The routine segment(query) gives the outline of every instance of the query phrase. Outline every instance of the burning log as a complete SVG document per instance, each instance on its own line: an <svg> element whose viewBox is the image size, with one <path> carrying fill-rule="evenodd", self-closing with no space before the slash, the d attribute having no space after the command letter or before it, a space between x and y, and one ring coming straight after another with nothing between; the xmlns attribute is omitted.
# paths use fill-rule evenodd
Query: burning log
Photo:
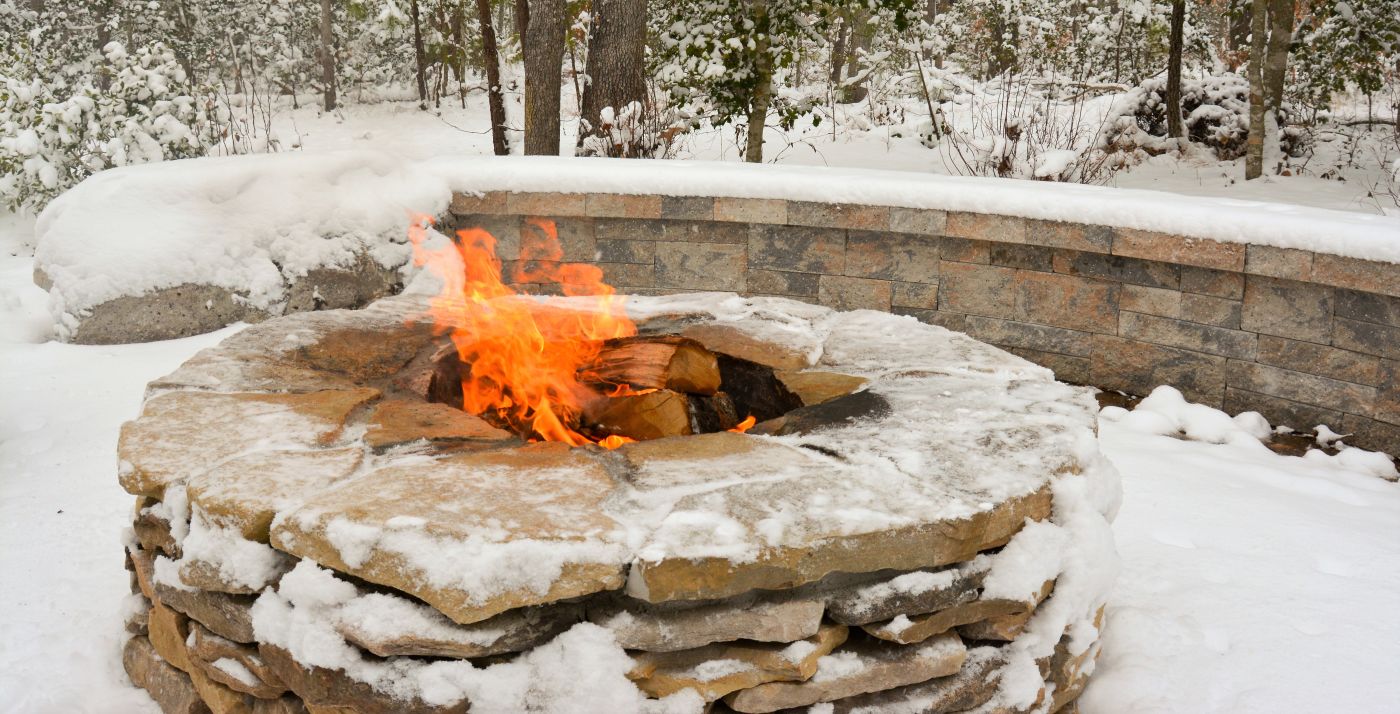
<svg viewBox="0 0 1400 714"><path fill-rule="evenodd" d="M714 395L722 383L717 356L696 341L676 336L647 336L608 340L592 364L580 370L580 377L587 382L629 386L633 390L655 389L704 395Z"/></svg>
<svg viewBox="0 0 1400 714"><path fill-rule="evenodd" d="M689 396L670 390L657 390L643 393L603 399L585 412L585 420L602 432L638 440L646 440L692 434L692 411Z"/></svg>

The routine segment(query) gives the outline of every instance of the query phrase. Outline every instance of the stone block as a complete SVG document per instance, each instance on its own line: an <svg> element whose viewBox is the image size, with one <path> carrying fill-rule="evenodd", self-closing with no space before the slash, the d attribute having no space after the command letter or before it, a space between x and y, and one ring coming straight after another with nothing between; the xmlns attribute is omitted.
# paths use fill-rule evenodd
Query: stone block
<svg viewBox="0 0 1400 714"><path fill-rule="evenodd" d="M239 455L189 479L186 491L194 508L213 524L238 531L247 540L266 543L271 522L279 510L297 502L302 498L348 477L360 464L363 455L359 447L327 450L260 451ZM483 429L499 433L501 438L511 438L508 434L488 425L477 417L444 405L432 405L419 401L394 400L399 403L441 408L478 421ZM390 432L401 432L403 428L391 429Z"/></svg>
<svg viewBox="0 0 1400 714"><path fill-rule="evenodd" d="M1019 217L956 211L948 214L945 231L947 236L1005 243L1027 243L1027 220Z"/></svg>
<svg viewBox="0 0 1400 714"><path fill-rule="evenodd" d="M1172 318L1181 318L1183 293L1177 290L1128 284L1124 284L1120 290L1119 303L1121 310Z"/></svg>
<svg viewBox="0 0 1400 714"><path fill-rule="evenodd" d="M1239 359L1252 360L1257 352L1257 335L1253 333L1125 311L1120 314L1118 335L1131 339Z"/></svg>
<svg viewBox="0 0 1400 714"><path fill-rule="evenodd" d="M748 240L750 267L766 269L829 274L842 274L845 266L846 232L840 229L786 226L778 225L756 225L751 227Z"/></svg>
<svg viewBox="0 0 1400 714"><path fill-rule="evenodd" d="M1313 262L1312 280L1322 284L1391 296L1400 296L1400 264L1371 261L1322 253L1316 253Z"/></svg>
<svg viewBox="0 0 1400 714"><path fill-rule="evenodd" d="M959 332L964 331L967 317L965 313L943 310L904 307L894 306L890 311L895 314L913 317L921 322Z"/></svg>
<svg viewBox="0 0 1400 714"><path fill-rule="evenodd" d="M1014 280L1015 315L1020 320L1064 327L1087 332L1114 334L1118 328L1118 293L1120 286L1114 283L1059 274L1027 271L1017 271Z"/></svg>
<svg viewBox="0 0 1400 714"><path fill-rule="evenodd" d="M871 712L918 712L922 714L947 714L955 712L979 712L983 714L1012 714L1015 710L1005 706L984 707L998 692L1001 680L1000 670L1005 666L1005 656L1000 649L991 647L979 647L969 650L967 658L960 670L953 675L934 678L925 682L846 698L832 702L831 714L867 714ZM1073 714L1066 710L1061 714Z"/></svg>
<svg viewBox="0 0 1400 714"><path fill-rule="evenodd" d="M506 210L510 213L525 216L570 216L579 217L586 216L587 195L581 193L531 192L509 192L506 197Z"/></svg>
<svg viewBox="0 0 1400 714"><path fill-rule="evenodd" d="M451 213L458 216L472 214L503 214L507 212L507 192L501 191L488 191L477 193L453 193L449 209Z"/></svg>
<svg viewBox="0 0 1400 714"><path fill-rule="evenodd" d="M1335 315L1340 318L1391 326L1400 327L1400 298L1359 291L1341 289L1336 291Z"/></svg>
<svg viewBox="0 0 1400 714"><path fill-rule="evenodd" d="M634 668L627 674L641 690L652 697L662 698L685 689L693 690L709 703L733 692L751 688L767 682L805 680L814 676L820 658L829 653L846 640L849 629L839 625L823 625L817 634L800 641L805 644L794 649L791 657L786 652L787 644L738 642L727 644L715 644L694 649L672 652L644 652L634 655ZM719 676L707 676L714 662L721 662Z"/></svg>
<svg viewBox="0 0 1400 714"><path fill-rule="evenodd" d="M1282 425L1301 430L1308 430L1320 424L1326 424L1340 432L1343 415L1339 411L1238 388L1233 386L1227 386L1223 410L1232 415L1247 411L1259 412L1274 426Z"/></svg>
<svg viewBox="0 0 1400 714"><path fill-rule="evenodd" d="M744 291L746 250L744 245L677 243L659 243L656 255L656 286L705 290Z"/></svg>
<svg viewBox="0 0 1400 714"><path fill-rule="evenodd" d="M816 297L819 291L817 274L754 269L747 271L746 289L749 293L788 296Z"/></svg>
<svg viewBox="0 0 1400 714"><path fill-rule="evenodd" d="M1227 369L1227 383L1232 387L1302 403L1365 416L1371 416L1378 396L1377 388L1309 374L1303 372L1250 362L1230 360Z"/></svg>
<svg viewBox="0 0 1400 714"><path fill-rule="evenodd" d="M559 246L562 250L562 260L571 261L592 262L597 259L597 245L594 218L561 217L553 220L555 230ZM537 230L527 218L522 227L522 258L531 257L525 253L532 248L530 238L547 235L547 233L539 233L532 236L531 232Z"/></svg>
<svg viewBox="0 0 1400 714"><path fill-rule="evenodd" d="M1356 415L1347 414L1342 417L1341 428L1336 431L1353 435L1345 442L1374 450L1380 450L1392 456L1400 454L1400 426L1395 425Z"/></svg>
<svg viewBox="0 0 1400 714"><path fill-rule="evenodd" d="M889 311L891 306L893 288L891 283L883 280L827 275L821 275L819 281L819 303L839 310L866 309Z"/></svg>
<svg viewBox="0 0 1400 714"><path fill-rule="evenodd" d="M1003 347L1017 347L1087 358L1092 352L1092 333L1038 324L1025 323L978 316L968 316L966 324L966 333L974 338Z"/></svg>
<svg viewBox="0 0 1400 714"><path fill-rule="evenodd" d="M514 609L473 625L459 625L426 605L393 595L369 592L361 589L357 597L340 606L334 616L334 628L349 642L378 656L443 657L462 659L486 657L530 650L546 642L581 621L585 613L580 602L540 607Z"/></svg>
<svg viewBox="0 0 1400 714"><path fill-rule="evenodd" d="M936 236L942 235L946 232L947 215L945 211L933 209L918 209L894 207L890 208L889 227L892 231L919 235Z"/></svg>
<svg viewBox="0 0 1400 714"><path fill-rule="evenodd" d="M1400 328L1339 318L1334 318L1331 342L1335 347L1391 359L1400 359Z"/></svg>
<svg viewBox="0 0 1400 714"><path fill-rule="evenodd" d="M820 630L824 604L819 600L792 599L710 604L678 610L663 610L629 603L625 608L612 603L590 606L587 613L588 620L612 632L619 645L626 649L653 652L672 652L697 648L714 643L740 640L789 643L812 637Z"/></svg>
<svg viewBox="0 0 1400 714"><path fill-rule="evenodd" d="M1308 283L1252 275L1247 278L1243 304L1242 329L1259 333L1325 344L1331 341L1334 288Z"/></svg>
<svg viewBox="0 0 1400 714"><path fill-rule="evenodd" d="M1311 278L1313 255L1311 251L1252 244L1247 246L1244 272L1252 274L1278 278L1306 281Z"/></svg>
<svg viewBox="0 0 1400 714"><path fill-rule="evenodd" d="M306 708L316 714L465 714L470 704L466 699L440 706L430 705L417 698L402 698L380 691L371 685L353 678L342 669L301 664L289 651L263 642L259 647L260 656L305 703Z"/></svg>
<svg viewBox="0 0 1400 714"><path fill-rule="evenodd" d="M1074 384L1082 384L1086 385L1091 383L1091 360L1086 357L1077 357L1027 348L1011 347L1004 347L1007 351L1040 366L1050 369L1055 375L1058 380Z"/></svg>
<svg viewBox="0 0 1400 714"><path fill-rule="evenodd" d="M693 220L713 221L715 217L714 212L714 198L706 196L662 196L661 201L661 214L662 218Z"/></svg>
<svg viewBox="0 0 1400 714"><path fill-rule="evenodd" d="M655 260L657 241L629 240L597 240L597 262L619 263L653 264Z"/></svg>
<svg viewBox="0 0 1400 714"><path fill-rule="evenodd" d="M388 399L377 404L369 418L363 440L372 450L381 451L393 446L419 441L466 447L490 448L505 446L515 438L513 434L493 426L480 417L449 405L410 399ZM315 484L327 481L325 477L313 481L313 474L320 470L328 476L332 465L352 461L347 454L332 461L330 451L323 451L320 456L287 457L287 461L298 465L294 468L304 474L300 479L288 472L275 481L252 478L261 491L287 501L295 494L310 495ZM274 473L285 470L273 464L262 465L255 463L243 465L246 469L255 465L264 470ZM210 472L210 481L220 477L221 467ZM191 492L201 483L202 479L191 480ZM221 477L232 483L235 479L232 473ZM355 458L348 468L358 467L359 459ZM265 542L265 529L262 538L244 537Z"/></svg>
<svg viewBox="0 0 1400 714"><path fill-rule="evenodd" d="M1363 385L1380 386L1380 359L1375 356L1317 344L1261 334L1259 338L1257 360L1262 363Z"/></svg>
<svg viewBox="0 0 1400 714"><path fill-rule="evenodd" d="M1239 272L1245 268L1246 243L1229 243L1126 228L1114 228L1112 253L1116 255L1170 263Z"/></svg>
<svg viewBox="0 0 1400 714"><path fill-rule="evenodd" d="M167 714L207 714L210 710L200 697L189 676L172 666L157 653L147 638L138 636L128 640L123 648L122 661L124 669L133 684L145 690L157 704L161 711Z"/></svg>
<svg viewBox="0 0 1400 714"><path fill-rule="evenodd" d="M1014 244L991 244L989 253L990 263L1020 269L1047 272L1054 271L1054 265L1053 258L1057 250L1041 246Z"/></svg>
<svg viewBox="0 0 1400 714"><path fill-rule="evenodd" d="M1180 289L1185 292L1196 293L1237 300L1243 299L1245 287L1245 274L1184 265L1180 269Z"/></svg>
<svg viewBox="0 0 1400 714"><path fill-rule="evenodd" d="M1218 408L1222 403L1225 385L1226 358L1197 352L1105 335L1095 335L1094 352L1091 358L1091 383L1102 388L1122 390L1131 394L1145 395L1160 384L1174 385L1190 400Z"/></svg>
<svg viewBox="0 0 1400 714"><path fill-rule="evenodd" d="M969 263L988 264L990 260L990 242L960 238L944 237L942 241L941 256L944 260L948 260Z"/></svg>
<svg viewBox="0 0 1400 714"><path fill-rule="evenodd" d="M661 206L662 200L660 196L652 195L595 194L588 194L585 203L586 215L596 217L637 218L646 218L653 219L662 217Z"/></svg>
<svg viewBox="0 0 1400 714"><path fill-rule="evenodd" d="M455 216L455 225L452 229L452 235L457 236L464 232L478 229L486 231L496 240L495 252L501 260L514 260L519 257L520 245L520 231L522 220L521 216L508 214L497 215L489 214L464 214Z"/></svg>
<svg viewBox="0 0 1400 714"><path fill-rule="evenodd" d="M1057 251L1053 257L1054 271L1058 273L1175 290L1180 286L1180 266L1169 263L1094 253L1066 251Z"/></svg>
<svg viewBox="0 0 1400 714"><path fill-rule="evenodd" d="M905 573L886 579L834 589L827 594L827 616L835 622L850 625L861 625L888 620L903 615L918 615L942 610L976 600L991 566L991 557L981 556L969 561L938 570L923 570Z"/></svg>
<svg viewBox="0 0 1400 714"><path fill-rule="evenodd" d="M780 370L774 373L785 387L799 398L805 407L824 403L853 393L869 382L866 378L833 372Z"/></svg>
<svg viewBox="0 0 1400 714"><path fill-rule="evenodd" d="M1242 321L1242 301L1192 293L1181 293L1180 316L1182 320L1231 329L1239 329Z"/></svg>
<svg viewBox="0 0 1400 714"><path fill-rule="evenodd" d="M951 262L944 260L940 267L939 310L1004 318L1012 318L1017 310L1013 286L1016 271L1005 267L964 263Z"/></svg>
<svg viewBox="0 0 1400 714"><path fill-rule="evenodd" d="M623 263L598 263L597 265L603 272L603 279L610 285L621 288L650 288L655 286L655 266L651 264Z"/></svg>
<svg viewBox="0 0 1400 714"><path fill-rule="evenodd" d="M1376 419L1387 423L1400 425L1400 362L1392 360L1382 360L1380 368L1381 383L1374 405L1374 412L1368 415ZM1355 410L1347 410L1355 413Z"/></svg>
<svg viewBox="0 0 1400 714"><path fill-rule="evenodd" d="M210 285L184 284L178 286L154 290L138 296L123 296L98 304L82 317L71 339L77 344L121 344L174 339L209 332L239 321L258 322L270 316L267 312L250 306L242 296L224 288Z"/></svg>
<svg viewBox="0 0 1400 714"><path fill-rule="evenodd" d="M851 230L847 235L844 274L853 277L894 280L912 283L937 282L939 271L941 240L896 233Z"/></svg>
<svg viewBox="0 0 1400 714"><path fill-rule="evenodd" d="M672 219L628 219L599 218L593 219L595 239L601 240L650 241L743 244L748 241L748 227L742 224Z"/></svg>
<svg viewBox="0 0 1400 714"><path fill-rule="evenodd" d="M908 307L928 309L937 309L938 287L936 283L915 283L895 282L893 286L891 305L895 307Z"/></svg>
<svg viewBox="0 0 1400 714"><path fill-rule="evenodd" d="M788 202L782 199L768 199L718 197L714 198L714 217L715 221L778 225L787 224Z"/></svg>
<svg viewBox="0 0 1400 714"><path fill-rule="evenodd" d="M1027 244L1095 253L1107 253L1111 251L1113 233L1111 227L1058 221L1036 220L1027 220Z"/></svg>
<svg viewBox="0 0 1400 714"><path fill-rule="evenodd" d="M786 223L793 225L838 228L872 231L888 230L890 223L890 208L882 206L802 201L788 201Z"/></svg>

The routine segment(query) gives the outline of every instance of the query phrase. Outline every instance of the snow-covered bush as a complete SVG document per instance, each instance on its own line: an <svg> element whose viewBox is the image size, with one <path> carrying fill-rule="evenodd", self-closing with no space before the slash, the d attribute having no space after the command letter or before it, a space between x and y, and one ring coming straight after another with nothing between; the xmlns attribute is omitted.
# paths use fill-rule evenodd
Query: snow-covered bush
<svg viewBox="0 0 1400 714"><path fill-rule="evenodd" d="M1222 160L1232 160L1244 155L1249 128L1248 81L1235 73L1200 78L1182 78L1182 110L1184 127L1190 142L1209 148ZM1167 152L1172 148L1167 142L1166 78L1154 78L1144 82L1124 95L1106 129L1106 140L1113 150L1122 153L1155 155ZM1310 146L1310 137L1305 130L1289 125L1290 109L1286 103L1280 114L1281 135L1280 142L1282 151L1289 156L1302 156Z"/></svg>
<svg viewBox="0 0 1400 714"><path fill-rule="evenodd" d="M9 208L36 211L55 196L95 172L112 167L203 155L223 131L217 117L211 117L211 99L190 87L174 53L159 43L128 53L119 42L106 44L101 60L92 73L75 72L69 77L14 76L0 71L0 198Z"/></svg>

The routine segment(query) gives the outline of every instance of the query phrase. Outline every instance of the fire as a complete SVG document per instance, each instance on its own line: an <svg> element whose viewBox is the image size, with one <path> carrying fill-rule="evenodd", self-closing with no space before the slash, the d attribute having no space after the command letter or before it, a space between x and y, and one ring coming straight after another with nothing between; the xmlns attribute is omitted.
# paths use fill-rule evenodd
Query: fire
<svg viewBox="0 0 1400 714"><path fill-rule="evenodd" d="M728 430L729 431L739 433L745 433L756 424L756 419L753 415L749 415L733 428Z"/></svg>
<svg viewBox="0 0 1400 714"><path fill-rule="evenodd" d="M413 244L415 265L425 266L443 279L443 291L430 301L429 314L441 331L449 333L463 365L470 365L470 373L463 377L463 410L492 417L519 432L545 441L561 441L576 446L596 442L575 429L585 403L602 395L578 380L578 370L596 358L604 340L635 335L636 327L626 315L622 301L595 266L562 262L563 253L553 222L527 218L521 238L520 258L510 276L514 283L545 283L558 285L564 294L586 302L575 310L549 309L530 299L521 298L502 278L502 263L496 253L496 238L482 229L459 230L456 242L437 249L426 244L431 217L417 216L410 225L409 236ZM596 443L613 449L632 440L615 435ZM632 393L623 384L614 393Z"/></svg>

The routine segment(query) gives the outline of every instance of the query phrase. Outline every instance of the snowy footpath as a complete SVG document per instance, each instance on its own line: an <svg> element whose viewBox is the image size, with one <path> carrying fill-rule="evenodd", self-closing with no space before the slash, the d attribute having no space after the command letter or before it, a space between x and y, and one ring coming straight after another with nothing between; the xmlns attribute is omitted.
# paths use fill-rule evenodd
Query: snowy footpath
<svg viewBox="0 0 1400 714"><path fill-rule="evenodd" d="M1106 411L1101 420L1102 447L1123 474L1124 500L1115 528L1124 569L1108 611L1103 657L1082 702L1084 711L1097 714L1132 712L1396 712L1395 665L1400 660L1400 486L1366 473L1367 460L1276 456L1247 435L1260 426L1174 401L1170 392L1157 399L1158 411ZM115 480L117 428L137 412L145 383L239 328L177 341L113 347L78 346L45 341L50 327L45 294L30 283L31 261L10 232L0 244L0 586L0 713L158 712L150 698L128 684L119 664L127 578L117 555L133 502ZM1180 426L1200 429L1209 443L1159 435Z"/></svg>

